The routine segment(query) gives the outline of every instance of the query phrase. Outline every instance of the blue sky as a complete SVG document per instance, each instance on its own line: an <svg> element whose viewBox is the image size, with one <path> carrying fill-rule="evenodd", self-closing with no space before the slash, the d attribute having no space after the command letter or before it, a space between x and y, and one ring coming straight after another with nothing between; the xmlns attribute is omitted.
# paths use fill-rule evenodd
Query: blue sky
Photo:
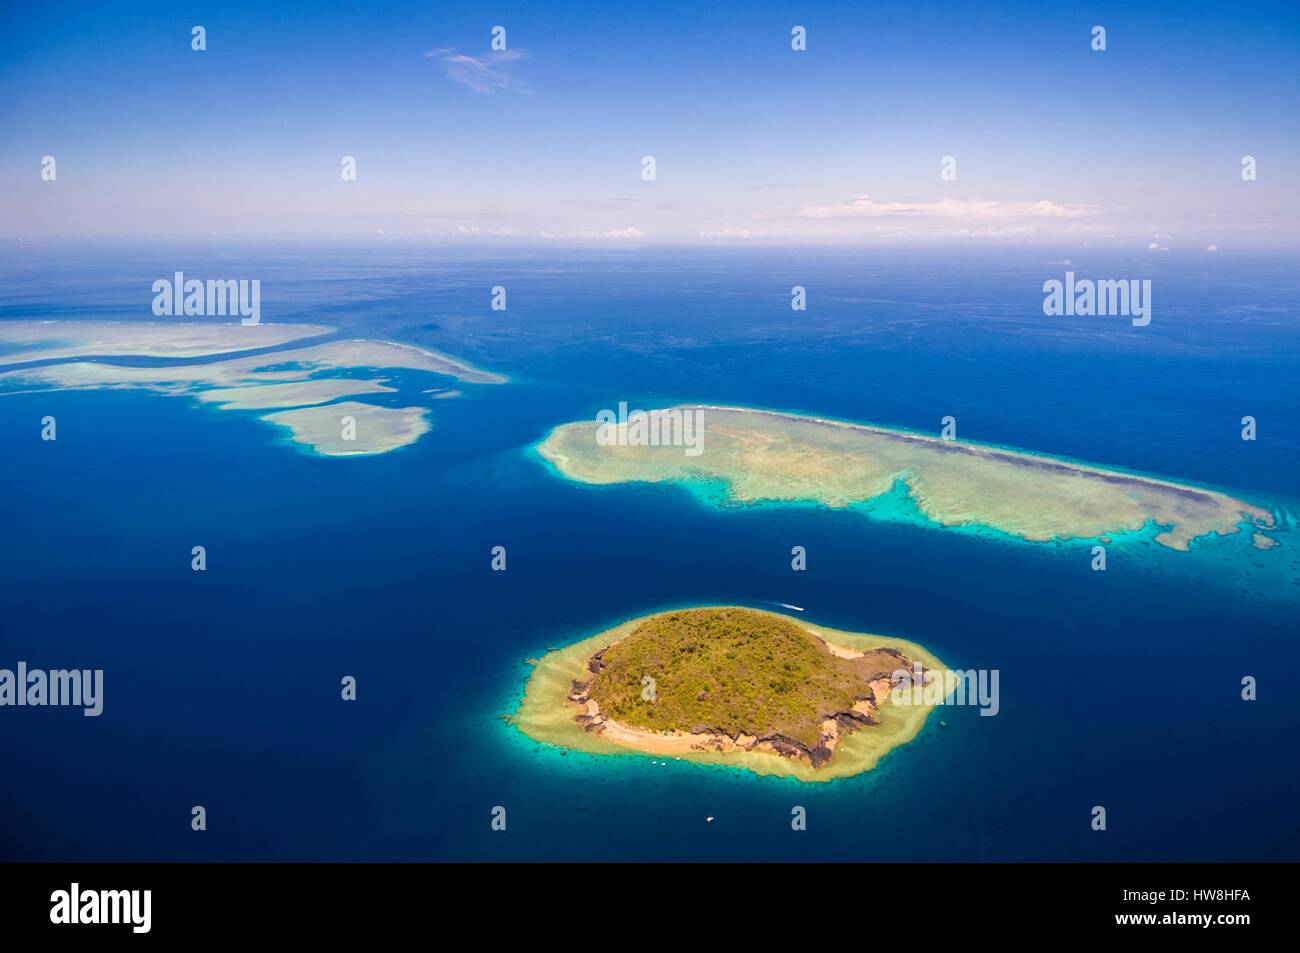
<svg viewBox="0 0 1300 953"><path fill-rule="evenodd" d="M782 4L464 4L320 5L85 4L9 10L0 45L0 236L231 234L425 235L454 241L860 243L913 241L1121 243L1138 247L1294 246L1300 238L1300 14L1294 4L1193 3L1121 4L858 3ZM207 29L207 51L190 50L190 29L199 23ZM790 29L807 27L808 51L791 51ZM505 26L507 53L490 51L491 28ZM1241 181L1243 155L1258 159L1258 181ZM1093 25L1107 28L1107 51L1089 48ZM357 180L342 181L340 161L356 156ZM956 181L939 177L943 156L956 158ZM39 176L46 154L58 161L55 182ZM656 181L640 178L645 154L656 157Z"/></svg>

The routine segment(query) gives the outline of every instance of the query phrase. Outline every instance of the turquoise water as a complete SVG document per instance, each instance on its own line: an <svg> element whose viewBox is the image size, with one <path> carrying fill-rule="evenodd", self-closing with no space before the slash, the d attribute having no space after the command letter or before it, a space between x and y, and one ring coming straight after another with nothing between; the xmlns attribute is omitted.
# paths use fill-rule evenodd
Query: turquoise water
<svg viewBox="0 0 1300 953"><path fill-rule="evenodd" d="M67 710L0 709L0 755L13 782L0 789L6 858L85 859L1300 859L1300 832L1289 808L1300 792L1289 676L1299 663L1297 551L1297 296L1294 262L1157 262L1164 311L1146 329L1054 324L1038 308L1045 259L862 260L842 255L508 255L489 261L397 249L248 249L240 253L263 270L264 320L336 322L348 334L422 343L512 378L502 387L465 385L420 372L385 373L400 393L363 399L430 406L434 429L415 445L384 456L327 460L302 451L255 415L134 391L0 395L4 527L0 663L105 669L105 714L93 720ZM682 604L799 604L816 623L918 640L952 667L1000 669L1001 714L949 708L870 774L817 786L647 757L594 757L536 745L505 723L530 671L524 660L637 615ZM1260 553L1242 533L1175 553L1150 541L1151 529L1114 536L1105 574L1089 570L1089 541L1030 544L982 527L935 528L900 491L838 512L811 505L727 505L719 485L578 486L555 475L531 449L556 423L587 418L621 400L647 408L686 400L770 407L931 432L945 413L957 416L962 437L1227 489L1284 515L1281 548ZM176 250L143 246L125 251L81 250L76 272L103 276L84 284L38 251L8 252L1 317L146 317L150 276L168 273ZM786 272L820 293L807 317L791 321ZM488 313L484 288L509 286L511 311ZM1261 440L1244 445L1237 421L1247 412L1260 419ZM809 830L795 836L788 824L792 805L808 808ZM209 831L189 831L191 805L208 807ZM491 546L508 547L508 572L488 570ZM1259 701L1238 700L1243 675L1259 678ZM208 572L189 571L192 545L208 547ZM43 415L59 418L57 443L38 440ZM808 547L809 571L790 572L793 544ZM339 701L340 677L358 678L358 701ZM1107 806L1109 830L1088 829L1093 805ZM1129 263L1097 261L1086 270L1126 275ZM494 805L508 808L508 831L489 828ZM450 385L465 396L433 401L424 390ZM196 274L205 249L186 250Z"/></svg>

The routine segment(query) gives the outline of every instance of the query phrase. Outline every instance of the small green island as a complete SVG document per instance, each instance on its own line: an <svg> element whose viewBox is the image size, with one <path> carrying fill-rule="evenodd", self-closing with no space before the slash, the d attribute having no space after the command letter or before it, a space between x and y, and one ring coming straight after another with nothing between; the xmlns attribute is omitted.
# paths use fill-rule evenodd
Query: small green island
<svg viewBox="0 0 1300 953"><path fill-rule="evenodd" d="M899 639L829 629L775 612L732 606L681 609L635 619L537 659L513 723L531 739L595 754L640 753L705 763L722 764L807 781L826 781L871 770L884 754L917 736L933 704L886 704L893 673L919 665L924 672L939 672L944 666L922 647Z"/></svg>

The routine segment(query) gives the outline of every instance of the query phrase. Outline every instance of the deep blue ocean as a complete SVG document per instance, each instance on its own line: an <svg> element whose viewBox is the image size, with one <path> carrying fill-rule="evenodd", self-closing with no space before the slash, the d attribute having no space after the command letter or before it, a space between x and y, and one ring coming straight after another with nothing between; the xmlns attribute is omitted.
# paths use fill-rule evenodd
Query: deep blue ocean
<svg viewBox="0 0 1300 953"><path fill-rule="evenodd" d="M365 244L10 244L0 254L0 319L150 319L151 281L172 274L261 278L263 322L306 321L439 349L512 378L504 387L463 385L417 371L393 374L392 404L428 403L434 429L410 448L379 456L333 460L302 452L256 415L138 391L0 393L0 667L103 668L104 714L88 719L75 709L0 708L0 860L1300 860L1299 533L1283 530L1277 550L1258 552L1243 533L1177 553L1138 539L1116 541L1104 573L1091 571L1088 542L1039 544L808 507L713 506L680 486L577 486L549 472L530 449L552 426L628 402L645 408L690 400L786 409L933 432L952 414L961 436L1229 489L1293 522L1300 511L1300 275L1295 258L1008 249L589 251L562 248L452 251L376 240ZM953 667L1000 670L1000 715L953 707L933 715L920 736L864 776L815 785L638 756L592 757L539 746L506 723L530 670L524 660L633 616L681 604L801 605L811 622L917 640ZM1144 329L1115 318L1044 318L1041 284L1070 268L1081 276L1152 278L1154 320ZM433 401L422 390L453 383L465 396ZM807 547L809 571L791 572L790 547ZM492 285L508 288L508 311L489 310ZM190 571L191 546L207 547L208 571ZM42 416L58 418L58 441L40 441ZM507 546L508 571L489 571L494 545ZM340 701L342 676L358 678L358 701ZM791 831L791 806L807 807L808 831ZM191 806L207 807L208 830L190 830ZM808 288L808 311L789 308L794 284ZM1240 440L1242 416L1258 419L1259 439ZM1245 675L1258 678L1258 701L1240 700ZM495 805L507 807L508 830L489 827ZM1107 831L1091 830L1093 806L1107 808Z"/></svg>

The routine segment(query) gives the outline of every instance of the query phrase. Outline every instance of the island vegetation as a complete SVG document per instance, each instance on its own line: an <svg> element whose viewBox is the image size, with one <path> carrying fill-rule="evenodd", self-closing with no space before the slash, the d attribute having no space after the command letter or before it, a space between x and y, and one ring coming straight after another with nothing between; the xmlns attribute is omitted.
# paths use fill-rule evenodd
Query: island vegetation
<svg viewBox="0 0 1300 953"><path fill-rule="evenodd" d="M939 661L919 646L901 640L829 629L777 613L735 606L684 608L634 620L537 660L514 724L537 740L593 753L638 752L745 768L817 782L869 770L887 752L917 735L932 706L927 704L886 705L893 673L919 665L926 673L940 669Z"/></svg>

